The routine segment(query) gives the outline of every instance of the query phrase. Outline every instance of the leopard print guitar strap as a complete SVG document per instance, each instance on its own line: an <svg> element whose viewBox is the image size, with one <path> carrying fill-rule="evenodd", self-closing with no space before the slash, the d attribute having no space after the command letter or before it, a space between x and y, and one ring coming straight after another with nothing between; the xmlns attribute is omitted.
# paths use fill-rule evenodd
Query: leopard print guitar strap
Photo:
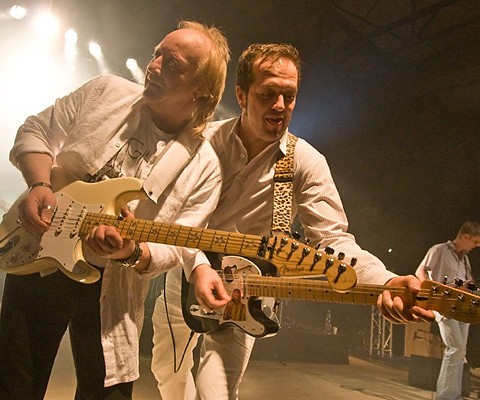
<svg viewBox="0 0 480 400"><path fill-rule="evenodd" d="M293 162L295 146L298 139L295 135L288 133L287 140L287 146L286 155L282 158L278 160L275 167L274 184L273 213L272 220L272 232L280 232L290 234L292 221L293 182L294 171L293 170Z"/></svg>

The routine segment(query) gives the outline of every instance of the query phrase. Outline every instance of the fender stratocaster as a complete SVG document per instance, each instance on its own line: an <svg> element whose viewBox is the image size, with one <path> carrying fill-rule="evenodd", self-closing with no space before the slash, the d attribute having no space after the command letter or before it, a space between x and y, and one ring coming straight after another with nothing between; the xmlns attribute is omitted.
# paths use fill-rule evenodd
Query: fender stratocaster
<svg viewBox="0 0 480 400"><path fill-rule="evenodd" d="M18 222L17 206L20 199L12 206L0 225L0 269L11 274L24 275L51 269L57 267L70 278L85 283L92 283L99 279L99 271L85 261L80 238L94 227L102 224L115 226L122 237L139 241L165 244L198 249L218 253L237 255L265 260L276 267L279 275L290 276L325 276L334 290L345 291L356 285L356 273L352 266L345 262L343 253L334 257L331 249L320 250L312 248L286 235L259 236L208 229L195 228L140 219L118 219L120 208L131 200L145 197L142 187L142 181L134 178L118 178L96 183L74 182L55 192L57 202L50 229L43 235L26 232Z"/></svg>
<svg viewBox="0 0 480 400"><path fill-rule="evenodd" d="M332 303L368 305L375 305L379 294L386 290L391 291L394 296L398 295L411 296L405 289L378 285L359 285L344 293L333 290L326 281L319 280L262 276L259 268L249 260L241 257L227 256L223 258L220 273L226 288L232 298L232 302L219 310L207 310L199 304L195 297L193 288L184 279L182 286L182 309L185 321L190 328L199 333L213 332L230 324L235 325L251 336L259 338L273 335L278 332L279 324L275 312L275 299L305 300ZM415 304L425 309L437 311L445 316L462 322L475 323L480 322L480 297L475 294L432 281L422 281L421 290L413 299Z"/></svg>

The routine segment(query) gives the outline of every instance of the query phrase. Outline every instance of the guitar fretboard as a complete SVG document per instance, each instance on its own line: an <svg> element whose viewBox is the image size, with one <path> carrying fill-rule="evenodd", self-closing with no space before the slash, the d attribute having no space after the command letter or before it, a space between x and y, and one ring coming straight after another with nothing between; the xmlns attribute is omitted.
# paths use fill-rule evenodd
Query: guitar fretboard
<svg viewBox="0 0 480 400"><path fill-rule="evenodd" d="M413 304L429 310L435 310L446 316L453 318L459 321L471 323L480 319L480 305L479 298L471 293L463 292L432 281L424 281L420 292L413 298L405 288L376 285L358 285L346 292L337 292L330 287L327 282L309 279L288 279L255 275L251 274L244 277L244 283L247 294L251 296L281 298L295 300L305 300L345 304L376 305L378 296L385 290L389 290L392 296L411 296Z"/></svg>
<svg viewBox="0 0 480 400"><path fill-rule="evenodd" d="M238 255L242 255L248 257L258 257L258 252L262 245L262 237L254 235L249 235L216 230L189 227L172 224L162 223L141 219L128 219L120 220L116 217L108 214L87 213L82 223L80 230L80 235L89 232L94 226L103 225L115 226L120 234L125 239L130 239L141 242L150 242L192 248L219 253L224 253Z"/></svg>
<svg viewBox="0 0 480 400"><path fill-rule="evenodd" d="M296 300L304 300L324 302L369 305L375 305L379 294L387 287L371 285L365 286L359 285L347 292L341 293L332 289L327 282L309 279L284 279L273 277L258 276L253 274L245 276L244 281L247 293L252 296L263 297L269 297ZM403 290L392 288L396 292L403 292Z"/></svg>

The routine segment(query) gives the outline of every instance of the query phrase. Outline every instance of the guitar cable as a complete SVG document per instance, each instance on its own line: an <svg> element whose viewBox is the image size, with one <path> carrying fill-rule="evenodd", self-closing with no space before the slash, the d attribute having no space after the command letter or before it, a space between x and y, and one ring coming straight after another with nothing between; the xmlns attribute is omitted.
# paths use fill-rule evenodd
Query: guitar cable
<svg viewBox="0 0 480 400"><path fill-rule="evenodd" d="M183 351L178 367L177 366L177 361L176 346L174 334L172 326L170 320L170 316L168 311L167 296L167 273L165 273L163 281L164 289L164 303L166 314L167 322L169 329L173 347L173 351L174 373L178 373L183 363L189 345L192 340L195 333L192 329L190 332L189 338Z"/></svg>

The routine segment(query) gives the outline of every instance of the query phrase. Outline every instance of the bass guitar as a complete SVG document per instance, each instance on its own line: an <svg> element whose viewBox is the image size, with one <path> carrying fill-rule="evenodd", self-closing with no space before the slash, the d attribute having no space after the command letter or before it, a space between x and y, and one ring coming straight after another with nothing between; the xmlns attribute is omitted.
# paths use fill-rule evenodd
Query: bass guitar
<svg viewBox="0 0 480 400"><path fill-rule="evenodd" d="M142 187L142 181L134 178L117 178L96 183L87 183L77 180L55 192L57 203L49 230L42 235L26 232L18 221L18 199L4 217L0 227L0 269L11 274L23 275L58 268L70 278L85 283L92 283L99 279L99 271L85 260L81 237L100 224L115 226L123 238L144 242L158 243L198 249L206 251L243 256L263 260L275 266L280 276L325 276L334 290L345 291L356 285L356 273L352 266L346 262L344 254L340 253L335 257L332 249L327 248L323 250L312 248L285 234L265 236L250 235L209 229L196 228L141 219L118 219L119 211L129 201L145 197Z"/></svg>
<svg viewBox="0 0 480 400"><path fill-rule="evenodd" d="M357 285L351 290L344 292L333 291L327 282L319 280L262 276L259 268L251 261L242 257L224 256L220 272L225 286L232 298L231 302L221 309L215 310L207 310L199 304L195 297L193 288L184 279L182 286L182 310L185 321L191 329L199 333L213 332L230 324L235 325L251 336L259 338L275 335L280 327L275 313L276 299L305 300L332 303L370 305L375 305L379 294L386 290L391 291L393 295L402 295L413 296L406 289L377 285ZM445 316L462 322L475 323L480 322L480 297L472 293L429 280L424 280L421 285L421 291L412 299L416 305L429 310L435 310Z"/></svg>

